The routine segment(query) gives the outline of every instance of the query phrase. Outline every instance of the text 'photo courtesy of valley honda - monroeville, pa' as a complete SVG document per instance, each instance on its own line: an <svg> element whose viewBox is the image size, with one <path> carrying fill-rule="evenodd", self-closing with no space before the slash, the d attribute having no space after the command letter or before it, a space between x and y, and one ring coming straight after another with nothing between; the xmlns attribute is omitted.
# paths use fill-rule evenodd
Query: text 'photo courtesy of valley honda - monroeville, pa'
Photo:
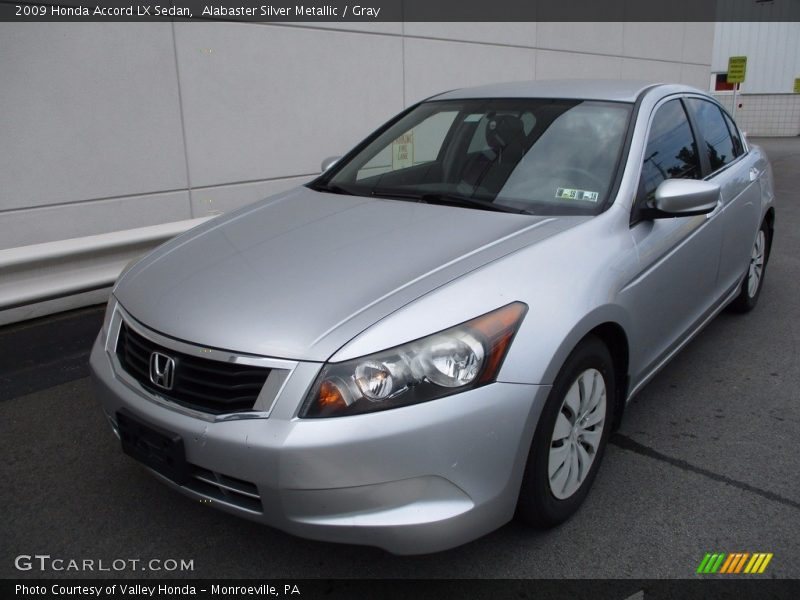
<svg viewBox="0 0 800 600"><path fill-rule="evenodd" d="M322 174L307 184L213 219L170 241L128 267L117 282L90 359L96 393L123 450L172 488L217 508L306 538L376 546L398 554L430 553L460 545L496 529L516 516L536 527L553 527L571 517L589 494L610 435L622 417L627 402L723 308L747 313L758 301L769 256L774 220L772 171L761 148L749 144L727 112L710 96L684 85L615 81L538 81L461 89L434 96L403 111L342 157L325 160Z"/></svg>

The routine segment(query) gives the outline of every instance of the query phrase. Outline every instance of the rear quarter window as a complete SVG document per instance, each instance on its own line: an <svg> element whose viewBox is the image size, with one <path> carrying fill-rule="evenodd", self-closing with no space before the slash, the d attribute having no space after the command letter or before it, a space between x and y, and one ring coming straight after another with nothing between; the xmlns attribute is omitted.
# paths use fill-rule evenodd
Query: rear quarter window
<svg viewBox="0 0 800 600"><path fill-rule="evenodd" d="M725 121L728 126L733 142L735 156L741 156L745 151L741 136L736 125L733 121L724 111L723 114Z"/></svg>

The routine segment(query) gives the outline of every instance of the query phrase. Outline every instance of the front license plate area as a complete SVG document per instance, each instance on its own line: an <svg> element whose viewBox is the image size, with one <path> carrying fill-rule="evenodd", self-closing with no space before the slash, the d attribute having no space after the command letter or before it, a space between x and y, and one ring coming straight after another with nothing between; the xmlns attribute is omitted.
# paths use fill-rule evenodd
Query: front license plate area
<svg viewBox="0 0 800 600"><path fill-rule="evenodd" d="M187 481L187 467L183 442L182 438L177 434L144 422L125 409L120 409L116 414L119 433L123 452L176 483L181 485Z"/></svg>

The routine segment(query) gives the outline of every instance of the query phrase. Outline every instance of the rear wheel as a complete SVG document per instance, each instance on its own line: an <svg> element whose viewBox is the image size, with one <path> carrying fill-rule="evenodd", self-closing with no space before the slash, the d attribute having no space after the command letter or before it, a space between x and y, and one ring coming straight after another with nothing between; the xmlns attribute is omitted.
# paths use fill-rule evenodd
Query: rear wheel
<svg viewBox="0 0 800 600"><path fill-rule="evenodd" d="M742 313L750 311L756 306L762 287L769 254L770 232L766 222L762 222L751 251L751 255L747 273L742 283L739 294L729 306L733 311Z"/></svg>
<svg viewBox="0 0 800 600"><path fill-rule="evenodd" d="M587 495L598 470L610 432L616 388L612 359L607 347L600 339L592 336L585 339L570 355L556 378L538 423L527 462L518 504L518 515L527 522L541 528L552 527L564 521L576 512Z"/></svg>

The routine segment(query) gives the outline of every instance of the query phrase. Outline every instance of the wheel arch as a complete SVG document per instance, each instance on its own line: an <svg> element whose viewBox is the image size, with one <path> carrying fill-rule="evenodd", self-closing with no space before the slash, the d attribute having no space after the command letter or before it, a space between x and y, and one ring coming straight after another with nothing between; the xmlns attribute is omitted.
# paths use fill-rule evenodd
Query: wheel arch
<svg viewBox="0 0 800 600"><path fill-rule="evenodd" d="M771 252L771 247L774 235L775 211L774 207L770 206L766 212L763 220L767 225L769 234L767 241L767 257L768 259Z"/></svg>
<svg viewBox="0 0 800 600"><path fill-rule="evenodd" d="M620 324L610 321L601 324L592 329L586 336L593 335L601 339L611 353L616 381L616 396L614 400L614 408L612 430L619 428L626 403L629 385L629 343L626 333Z"/></svg>
<svg viewBox="0 0 800 600"><path fill-rule="evenodd" d="M616 396L614 400L614 410L613 429L617 429L620 425L625 406L629 388L630 376L629 370L630 360L630 341L624 325L626 321L624 311L618 307L607 307L609 310L602 310L595 314L588 316L575 326L558 349L546 371L547 382L552 382L570 354L575 349L589 336L594 336L600 339L608 348L613 360L616 383Z"/></svg>

